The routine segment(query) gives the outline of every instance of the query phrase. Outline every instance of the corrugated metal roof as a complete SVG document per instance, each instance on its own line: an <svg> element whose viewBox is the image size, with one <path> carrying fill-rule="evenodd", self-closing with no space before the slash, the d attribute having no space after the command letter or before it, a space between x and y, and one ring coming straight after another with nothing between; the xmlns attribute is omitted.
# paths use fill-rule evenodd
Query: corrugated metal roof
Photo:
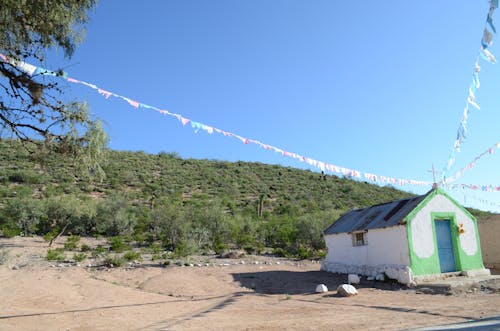
<svg viewBox="0 0 500 331"><path fill-rule="evenodd" d="M432 190L424 195L406 199L394 201L365 208L353 210L345 214L324 231L325 234L332 234L366 230L389 227L395 226L401 224L403 220L420 202L424 200L426 196L430 194L434 190Z"/></svg>

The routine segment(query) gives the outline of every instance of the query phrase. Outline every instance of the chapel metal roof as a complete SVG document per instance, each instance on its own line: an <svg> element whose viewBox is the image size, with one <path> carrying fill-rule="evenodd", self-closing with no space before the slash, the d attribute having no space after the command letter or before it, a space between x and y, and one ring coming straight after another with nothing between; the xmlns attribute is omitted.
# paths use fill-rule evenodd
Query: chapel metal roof
<svg viewBox="0 0 500 331"><path fill-rule="evenodd" d="M325 230L323 234L330 234L345 233L396 226L404 223L403 221L405 217L433 191L433 189L424 195L418 196L411 198L389 202L361 209L354 209L342 216Z"/></svg>

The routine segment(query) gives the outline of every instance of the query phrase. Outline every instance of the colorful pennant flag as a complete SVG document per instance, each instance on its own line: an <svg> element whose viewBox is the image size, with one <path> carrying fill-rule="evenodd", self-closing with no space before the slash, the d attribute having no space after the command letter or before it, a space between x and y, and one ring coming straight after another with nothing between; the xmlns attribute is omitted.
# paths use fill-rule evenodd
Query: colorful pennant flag
<svg viewBox="0 0 500 331"><path fill-rule="evenodd" d="M479 73L480 69L479 62L480 57L493 64L496 63L496 57L487 49L493 44L493 35L489 29L491 29L493 33L497 33L493 21L493 14L496 8L498 8L498 0L490 0L490 6L487 17L480 48L475 60L472 81L469 88L465 106L462 117L457 130L457 134L452 149L442 173L441 183L445 183L450 179L446 177L448 173L455 161L455 154L461 151L461 146L466 138L467 130L467 123L470 111L470 105L480 111L480 107L476 100L476 92L480 86Z"/></svg>

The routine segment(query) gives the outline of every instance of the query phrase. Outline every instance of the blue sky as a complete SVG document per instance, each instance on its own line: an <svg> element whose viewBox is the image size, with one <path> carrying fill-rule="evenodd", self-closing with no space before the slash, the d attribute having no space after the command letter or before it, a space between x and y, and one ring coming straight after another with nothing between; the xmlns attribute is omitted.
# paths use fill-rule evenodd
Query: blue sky
<svg viewBox="0 0 500 331"><path fill-rule="evenodd" d="M431 166L441 171L448 159L462 115L489 6L487 0L358 1L230 0L205 1L201 0L126 1L101 1L92 13L85 40L69 60L57 54L49 57L43 65L50 68L63 67L71 76L140 102L176 113L193 120L317 160L348 168L390 177L432 181ZM136 109L116 98L105 99L93 90L76 84L67 84L68 96L88 102L94 115L103 120L113 149L151 152L174 151L186 158L202 158L235 161L243 160L306 168L307 164L251 144L245 145L236 139L194 130L173 118L150 110ZM482 110L471 111L468 123L469 133L450 173L459 170L498 140L500 68L481 59L481 88L475 93ZM500 186L500 151L483 158L457 182ZM460 191L449 191L459 202L482 209L500 211L500 207L482 203L479 198L500 206L500 194L466 190L467 197ZM404 186L405 190L421 194L431 187ZM490 51L500 54L494 43Z"/></svg>

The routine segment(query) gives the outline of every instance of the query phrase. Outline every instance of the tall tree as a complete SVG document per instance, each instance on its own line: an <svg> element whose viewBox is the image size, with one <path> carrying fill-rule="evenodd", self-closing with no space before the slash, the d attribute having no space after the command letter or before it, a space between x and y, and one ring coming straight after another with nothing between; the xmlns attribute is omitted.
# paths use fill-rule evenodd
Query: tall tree
<svg viewBox="0 0 500 331"><path fill-rule="evenodd" d="M49 142L59 142L71 144L84 144L88 140L87 129L95 127L95 123L89 115L85 105L74 101L65 102L60 80L50 75L40 73L24 62L43 62L46 51L53 49L62 49L66 57L71 57L78 44L83 38L85 24L88 20L88 11L95 6L97 0L2 0L0 7L0 51L1 55L0 64L0 136L31 140L35 138L42 138ZM52 74L63 76L64 72L60 70Z"/></svg>

